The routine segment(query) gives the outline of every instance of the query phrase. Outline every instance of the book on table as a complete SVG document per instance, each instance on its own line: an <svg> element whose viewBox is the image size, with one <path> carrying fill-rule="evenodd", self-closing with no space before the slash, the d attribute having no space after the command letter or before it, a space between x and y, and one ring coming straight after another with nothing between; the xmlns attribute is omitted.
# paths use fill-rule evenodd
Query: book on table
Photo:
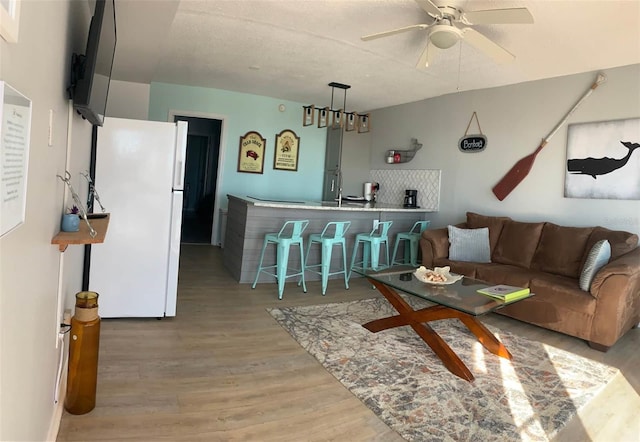
<svg viewBox="0 0 640 442"><path fill-rule="evenodd" d="M530 289L521 287L500 284L502 285L498 285L492 286L477 290L477 292L491 297L505 301L510 301L526 297L530 294Z"/></svg>

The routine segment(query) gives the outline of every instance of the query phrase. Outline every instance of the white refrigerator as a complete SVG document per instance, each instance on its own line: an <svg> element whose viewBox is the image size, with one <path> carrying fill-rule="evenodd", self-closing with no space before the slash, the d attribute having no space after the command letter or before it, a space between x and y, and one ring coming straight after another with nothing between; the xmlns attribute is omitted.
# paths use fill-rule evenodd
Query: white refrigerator
<svg viewBox="0 0 640 442"><path fill-rule="evenodd" d="M102 204L111 215L105 242L91 247L89 274L89 290L99 293L99 315L104 318L176 316L178 274L183 198L184 167L186 152L187 122L174 123L112 118L106 117L103 126L98 128L95 164L95 186Z"/></svg>

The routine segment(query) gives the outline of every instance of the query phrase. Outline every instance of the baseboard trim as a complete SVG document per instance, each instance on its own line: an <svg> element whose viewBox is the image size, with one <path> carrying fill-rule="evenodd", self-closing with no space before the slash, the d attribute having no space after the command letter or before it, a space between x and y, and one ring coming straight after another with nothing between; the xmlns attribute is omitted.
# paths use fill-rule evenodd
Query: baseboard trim
<svg viewBox="0 0 640 442"><path fill-rule="evenodd" d="M53 413L49 427L49 430L46 438L47 442L56 442L57 437L59 430L64 409L64 403L66 396L67 370L67 358L65 358L65 362L63 369L59 387L60 388L58 401L55 405L54 413Z"/></svg>

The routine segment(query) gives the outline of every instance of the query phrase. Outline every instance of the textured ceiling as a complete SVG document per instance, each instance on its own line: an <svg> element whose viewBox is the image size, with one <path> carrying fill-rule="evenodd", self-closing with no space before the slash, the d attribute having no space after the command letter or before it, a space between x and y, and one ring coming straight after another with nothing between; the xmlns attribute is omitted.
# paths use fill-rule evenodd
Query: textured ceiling
<svg viewBox="0 0 640 442"><path fill-rule="evenodd" d="M154 81L224 89L328 106L331 96L330 81L351 84L347 97L348 110L364 111L405 103L454 92L499 86L632 64L640 63L640 0L588 0L503 0L434 0L435 4L454 6L468 11L512 7L527 7L534 18L534 24L473 26L516 56L515 62L500 65L464 41L445 51L440 51L433 65L426 69L416 69L416 63L426 43L427 32L418 30L366 42L361 41L361 36L409 25L434 21L412 0L116 0L118 39L113 75L115 79L146 83Z"/></svg>

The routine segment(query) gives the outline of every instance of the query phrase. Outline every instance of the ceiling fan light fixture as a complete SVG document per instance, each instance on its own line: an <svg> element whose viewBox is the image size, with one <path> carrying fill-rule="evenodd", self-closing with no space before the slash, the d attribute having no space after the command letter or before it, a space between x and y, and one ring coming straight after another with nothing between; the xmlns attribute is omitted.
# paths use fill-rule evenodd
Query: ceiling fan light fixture
<svg viewBox="0 0 640 442"><path fill-rule="evenodd" d="M440 49L447 49L455 45L459 40L462 36L462 32L457 28L451 25L439 24L440 25L435 25L431 28L431 32L429 34L429 39L433 45Z"/></svg>

